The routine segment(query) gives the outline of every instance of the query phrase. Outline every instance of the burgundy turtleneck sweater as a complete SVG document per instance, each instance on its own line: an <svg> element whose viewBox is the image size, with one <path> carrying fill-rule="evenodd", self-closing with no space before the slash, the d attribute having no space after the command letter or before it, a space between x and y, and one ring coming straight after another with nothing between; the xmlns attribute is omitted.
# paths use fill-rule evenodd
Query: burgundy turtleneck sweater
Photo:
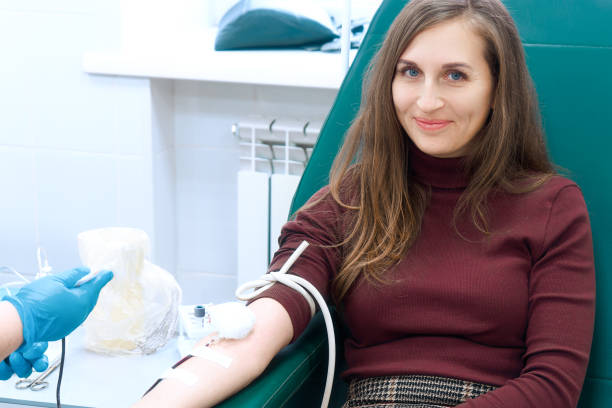
<svg viewBox="0 0 612 408"><path fill-rule="evenodd" d="M431 187L431 199L423 218L420 236L401 262L386 273L395 283L379 286L360 280L343 301L343 318L350 332L345 341L345 352L348 368L343 375L349 377L420 374L455 378L498 386L495 390L462 404L465 408L559 408L576 406L586 371L593 332L595 285L591 233L586 206L579 187L568 179L556 176L535 191L523 194L496 193L489 197L488 208L491 236L483 237L466 219L456 224L467 240L458 236L452 225L453 208L468 182L461 170L461 159L441 159L429 156L413 148L411 166L416 178ZM277 271L303 239L315 244L335 244L344 233L340 228L343 209L328 195L314 207L300 212L285 225L279 239L280 247L269 269ZM309 280L329 299L330 283L342 263L337 250L310 245L290 271ZM292 320L295 340L310 321L309 306L299 294L280 284L276 284L260 297L273 297L285 307ZM326 187L314 196L324 195Z"/></svg>

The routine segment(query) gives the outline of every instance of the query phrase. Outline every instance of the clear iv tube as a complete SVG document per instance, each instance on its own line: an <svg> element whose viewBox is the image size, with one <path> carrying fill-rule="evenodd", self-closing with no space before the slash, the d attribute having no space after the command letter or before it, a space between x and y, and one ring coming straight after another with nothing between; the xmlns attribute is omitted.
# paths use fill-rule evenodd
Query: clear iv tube
<svg viewBox="0 0 612 408"><path fill-rule="evenodd" d="M24 276L15 269L9 266L0 266L0 272L4 272L7 271L15 275L22 280L18 281L11 281L0 285L0 289L5 289L8 294L12 295L10 288L14 286L21 286L25 283L29 283L31 281Z"/></svg>
<svg viewBox="0 0 612 408"><path fill-rule="evenodd" d="M12 273L18 276L23 282L28 283L31 281L28 279L20 273L15 269L9 266L0 266L0 272L5 271L11 272Z"/></svg>
<svg viewBox="0 0 612 408"><path fill-rule="evenodd" d="M53 269L49 265L47 257L46 251L43 247L39 246L37 248L37 254L38 272L35 279L38 279L45 276L49 275Z"/></svg>

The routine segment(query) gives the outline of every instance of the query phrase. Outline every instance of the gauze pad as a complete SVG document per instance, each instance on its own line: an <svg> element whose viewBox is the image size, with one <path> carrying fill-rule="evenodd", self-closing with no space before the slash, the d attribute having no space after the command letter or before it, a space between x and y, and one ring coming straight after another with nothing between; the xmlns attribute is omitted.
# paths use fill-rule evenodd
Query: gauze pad
<svg viewBox="0 0 612 408"><path fill-rule="evenodd" d="M253 327L255 322L255 315L250 309L243 304L238 302L227 302L209 307L208 312L210 319L211 330L217 332L217 338L236 339L240 339L245 337L249 334Z"/></svg>

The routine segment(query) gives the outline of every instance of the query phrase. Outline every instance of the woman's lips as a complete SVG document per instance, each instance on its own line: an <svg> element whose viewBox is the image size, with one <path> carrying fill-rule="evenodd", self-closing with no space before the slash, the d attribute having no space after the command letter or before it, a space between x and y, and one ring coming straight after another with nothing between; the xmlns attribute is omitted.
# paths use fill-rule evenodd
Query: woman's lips
<svg viewBox="0 0 612 408"><path fill-rule="evenodd" d="M420 128L427 131L432 131L439 130L447 126L452 121L440 120L431 120L422 118L418 118L414 117L415 121Z"/></svg>

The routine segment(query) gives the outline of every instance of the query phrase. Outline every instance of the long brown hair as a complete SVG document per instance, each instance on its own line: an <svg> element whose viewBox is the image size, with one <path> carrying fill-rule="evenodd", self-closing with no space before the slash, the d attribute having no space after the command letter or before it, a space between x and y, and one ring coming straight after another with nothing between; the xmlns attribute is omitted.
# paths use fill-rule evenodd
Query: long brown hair
<svg viewBox="0 0 612 408"><path fill-rule="evenodd" d="M384 283L383 272L399 261L418 236L428 200L427 188L411 178L409 158L410 141L396 116L391 89L398 59L415 36L436 24L461 17L486 41L485 57L495 82L493 108L487 123L470 144L465 161L470 180L455 209L454 217L469 216L478 230L488 235L486 197L494 187L513 193L532 191L546 181L555 172L546 151L536 95L527 69L522 46L515 24L499 0L412 0L404 8L392 24L380 49L370 66L366 77L360 112L347 133L346 138L330 172L330 194L341 205L349 209L350 222L342 245L343 263L333 282L334 299L339 302L362 274L368 279ZM346 203L347 184L358 193ZM515 183L526 178L530 183Z"/></svg>

